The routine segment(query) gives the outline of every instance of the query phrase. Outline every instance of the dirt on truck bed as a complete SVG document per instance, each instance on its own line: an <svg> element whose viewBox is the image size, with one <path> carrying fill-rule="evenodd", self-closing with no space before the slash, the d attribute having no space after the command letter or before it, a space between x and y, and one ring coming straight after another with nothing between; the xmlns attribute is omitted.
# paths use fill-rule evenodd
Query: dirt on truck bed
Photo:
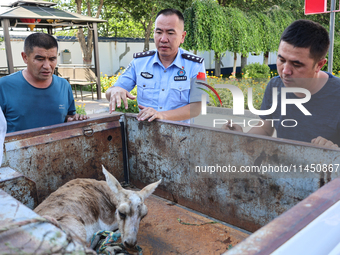
<svg viewBox="0 0 340 255"><path fill-rule="evenodd" d="M144 255L179 254L183 254L187 255L194 254L202 254L209 255L221 254L227 250L230 245L234 246L246 238L248 234L231 227L229 227L221 223L214 223L214 221L193 212L156 196L152 195L145 202L148 208L148 214L141 222L138 235L138 245L142 247Z"/></svg>

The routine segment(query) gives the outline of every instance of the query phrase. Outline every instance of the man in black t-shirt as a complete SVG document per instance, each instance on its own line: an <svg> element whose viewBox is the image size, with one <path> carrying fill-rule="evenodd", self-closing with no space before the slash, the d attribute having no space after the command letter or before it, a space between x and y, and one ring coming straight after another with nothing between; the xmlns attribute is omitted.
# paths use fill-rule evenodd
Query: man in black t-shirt
<svg viewBox="0 0 340 255"><path fill-rule="evenodd" d="M276 137L308 142L315 144L333 147L337 147L340 142L340 111L338 110L340 106L340 79L335 77L328 73L320 71L327 61L326 56L329 46L329 38L327 30L319 24L309 20L297 20L285 29L281 37L277 57L277 68L279 76L272 79L268 85L262 103L261 110L267 110L271 108L272 104L274 87L278 88L277 99L277 107L275 111L268 115L260 116L261 119L256 126L250 129L248 133L272 136L275 130L278 132ZM293 104L287 104L286 111L286 115L281 114L281 89L285 87L288 88L302 88L308 90L311 96L310 100L302 105L311 115L307 115ZM286 94L287 99L300 99L306 97L305 93L296 92ZM223 126L224 129L242 131L241 126L229 124Z"/></svg>

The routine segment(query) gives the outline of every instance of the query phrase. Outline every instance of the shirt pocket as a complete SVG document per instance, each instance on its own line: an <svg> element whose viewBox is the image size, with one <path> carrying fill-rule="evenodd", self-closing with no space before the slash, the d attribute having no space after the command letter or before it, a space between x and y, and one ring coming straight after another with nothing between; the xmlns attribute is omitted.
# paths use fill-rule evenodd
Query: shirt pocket
<svg viewBox="0 0 340 255"><path fill-rule="evenodd" d="M186 82L180 81L175 81L170 83L169 98L169 106L171 109L175 109L186 105L190 103L190 81L184 81Z"/></svg>
<svg viewBox="0 0 340 255"><path fill-rule="evenodd" d="M142 79L138 79L137 82L137 96L138 104L145 106L150 106L150 103L153 101L155 93L155 81Z"/></svg>

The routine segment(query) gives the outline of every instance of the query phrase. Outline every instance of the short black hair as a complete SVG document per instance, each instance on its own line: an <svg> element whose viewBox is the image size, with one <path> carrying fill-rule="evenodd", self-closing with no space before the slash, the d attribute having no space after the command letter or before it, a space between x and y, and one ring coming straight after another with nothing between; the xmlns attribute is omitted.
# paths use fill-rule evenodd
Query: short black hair
<svg viewBox="0 0 340 255"><path fill-rule="evenodd" d="M31 34L25 39L24 44L24 52L28 55L33 52L33 48L36 47L38 47L46 49L57 48L58 50L58 44L56 39L51 35L43 33L34 33L32 34Z"/></svg>
<svg viewBox="0 0 340 255"><path fill-rule="evenodd" d="M325 58L330 44L329 35L327 31L323 26L318 23L308 20L301 19L295 21L285 29L281 37L280 42L283 41L289 43L295 47L306 48L310 48L310 57L316 61L316 62L324 58Z"/></svg>
<svg viewBox="0 0 340 255"><path fill-rule="evenodd" d="M156 19L161 15L167 16L171 15L175 15L174 14L178 16L179 20L183 22L184 24L184 17L181 11L177 10L178 9L169 8L168 9L164 9L157 13L159 14L156 15Z"/></svg>

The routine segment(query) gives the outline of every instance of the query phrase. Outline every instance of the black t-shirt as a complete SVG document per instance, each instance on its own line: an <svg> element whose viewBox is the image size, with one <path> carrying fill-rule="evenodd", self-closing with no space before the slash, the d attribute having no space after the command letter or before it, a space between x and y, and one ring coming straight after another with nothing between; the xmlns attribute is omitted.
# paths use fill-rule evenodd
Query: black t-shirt
<svg viewBox="0 0 340 255"><path fill-rule="evenodd" d="M314 94L308 102L301 104L313 115L306 115L294 104L286 104L286 114L285 116L281 114L281 88L285 87L280 77L275 77L268 83L261 106L261 110L266 110L271 108L273 99L272 96L273 87L276 87L278 91L277 96L277 108L271 115L261 115L260 118L264 120L269 119L279 119L272 122L277 132L277 137L301 141L309 142L316 137L321 136L339 145L340 145L340 79L328 73L329 78L324 87ZM286 93L286 99L300 99L293 93Z"/></svg>

